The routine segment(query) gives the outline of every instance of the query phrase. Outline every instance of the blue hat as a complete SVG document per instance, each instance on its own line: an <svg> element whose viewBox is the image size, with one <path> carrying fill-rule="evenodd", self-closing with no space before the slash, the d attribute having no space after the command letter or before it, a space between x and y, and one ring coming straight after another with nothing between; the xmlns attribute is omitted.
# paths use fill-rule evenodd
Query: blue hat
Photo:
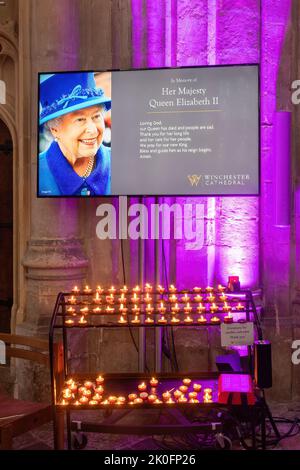
<svg viewBox="0 0 300 470"><path fill-rule="evenodd" d="M111 108L111 99L104 95L104 91L100 88L96 88L94 74L91 72L43 74L40 77L40 125L50 120L77 110L100 104L104 105L107 111Z"/></svg>

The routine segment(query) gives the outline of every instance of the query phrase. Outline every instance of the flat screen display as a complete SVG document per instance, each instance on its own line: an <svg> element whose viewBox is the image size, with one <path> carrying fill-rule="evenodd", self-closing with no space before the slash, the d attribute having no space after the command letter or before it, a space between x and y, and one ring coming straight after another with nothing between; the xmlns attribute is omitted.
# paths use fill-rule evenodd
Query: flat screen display
<svg viewBox="0 0 300 470"><path fill-rule="evenodd" d="M86 71L39 74L38 163L37 193L39 197L143 195L181 196L253 195L259 194L259 71L257 65L222 66L118 71Z"/></svg>

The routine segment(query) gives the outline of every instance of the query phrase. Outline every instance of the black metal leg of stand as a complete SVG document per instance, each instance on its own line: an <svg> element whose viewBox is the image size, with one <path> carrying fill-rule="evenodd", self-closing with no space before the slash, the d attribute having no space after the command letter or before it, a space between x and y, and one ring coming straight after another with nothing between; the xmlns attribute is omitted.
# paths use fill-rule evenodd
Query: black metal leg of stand
<svg viewBox="0 0 300 470"><path fill-rule="evenodd" d="M71 421L70 412L68 409L66 413L67 429L67 442L68 450L72 450L72 442L71 425Z"/></svg>
<svg viewBox="0 0 300 470"><path fill-rule="evenodd" d="M281 436L276 425L269 408L264 398L263 400L264 412L264 416L268 418L270 422L274 432L277 438L279 439Z"/></svg>
<svg viewBox="0 0 300 470"><path fill-rule="evenodd" d="M252 450L256 450L256 440L255 423L255 418L256 416L254 406L251 410L251 424L252 442Z"/></svg>
<svg viewBox="0 0 300 470"><path fill-rule="evenodd" d="M265 403L263 400L261 412L262 413L261 422L261 434L262 450L266 450L266 422Z"/></svg>

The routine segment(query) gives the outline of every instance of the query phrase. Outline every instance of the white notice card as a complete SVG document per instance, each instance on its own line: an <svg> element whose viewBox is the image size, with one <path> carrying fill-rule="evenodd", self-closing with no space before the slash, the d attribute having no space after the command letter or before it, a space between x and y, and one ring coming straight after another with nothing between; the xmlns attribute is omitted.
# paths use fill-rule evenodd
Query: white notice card
<svg viewBox="0 0 300 470"><path fill-rule="evenodd" d="M222 347L228 346L239 345L252 345L254 341L254 337L253 322L248 322L244 323L233 323L229 324L221 323L221 343Z"/></svg>

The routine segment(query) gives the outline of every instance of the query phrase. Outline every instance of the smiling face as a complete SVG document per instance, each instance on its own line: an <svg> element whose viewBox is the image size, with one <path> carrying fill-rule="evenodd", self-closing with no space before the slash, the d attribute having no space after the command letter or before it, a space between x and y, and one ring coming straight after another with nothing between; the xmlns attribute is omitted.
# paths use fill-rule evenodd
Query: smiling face
<svg viewBox="0 0 300 470"><path fill-rule="evenodd" d="M90 158L96 154L102 142L105 127L103 113L101 106L92 106L87 108L66 114L60 118L57 126L51 128L52 135L58 139L58 143L65 157L74 165L77 159L84 158Z"/></svg>

